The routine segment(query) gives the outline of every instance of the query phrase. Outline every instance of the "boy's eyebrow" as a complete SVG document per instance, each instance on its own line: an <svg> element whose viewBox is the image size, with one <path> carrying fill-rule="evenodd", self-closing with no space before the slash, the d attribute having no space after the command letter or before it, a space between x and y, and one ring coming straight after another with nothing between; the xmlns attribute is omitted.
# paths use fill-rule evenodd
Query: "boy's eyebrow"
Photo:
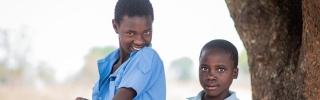
<svg viewBox="0 0 320 100"><path fill-rule="evenodd" d="M125 32L131 32L135 33L137 31L131 30L130 29Z"/></svg>
<svg viewBox="0 0 320 100"><path fill-rule="evenodd" d="M129 29L127 30L125 31L127 32L136 32L136 31ZM152 29L153 28L149 28L145 30L144 29L144 33L146 31L151 31Z"/></svg>
<svg viewBox="0 0 320 100"><path fill-rule="evenodd" d="M200 64L200 67L208 67L208 65L206 64Z"/></svg>
<svg viewBox="0 0 320 100"><path fill-rule="evenodd" d="M144 31L148 31L152 30L152 28L148 28Z"/></svg>
<svg viewBox="0 0 320 100"><path fill-rule="evenodd" d="M223 64L219 64L217 65L214 66L221 67L227 67Z"/></svg>

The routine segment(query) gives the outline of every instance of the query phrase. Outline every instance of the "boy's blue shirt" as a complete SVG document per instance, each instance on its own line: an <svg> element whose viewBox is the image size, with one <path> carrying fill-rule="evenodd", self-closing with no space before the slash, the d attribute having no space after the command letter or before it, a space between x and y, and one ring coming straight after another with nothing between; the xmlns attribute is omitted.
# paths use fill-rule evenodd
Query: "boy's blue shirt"
<svg viewBox="0 0 320 100"><path fill-rule="evenodd" d="M203 90L199 92L197 96L186 98L189 100L201 100L205 93L205 91ZM234 91L230 91L229 89L230 96L229 96L223 100L239 100L237 97L235 92Z"/></svg>
<svg viewBox="0 0 320 100"><path fill-rule="evenodd" d="M120 48L117 49L111 53L106 57L102 59L98 60L99 80L93 88L92 99L95 100L112 100L115 94L118 89L123 87L132 88L138 93L134 98L134 100L166 100L166 89L164 67L163 63L160 57L155 50L150 47L143 47L141 50L132 52L128 60L123 63L113 74L110 74L114 64L120 56Z"/></svg>

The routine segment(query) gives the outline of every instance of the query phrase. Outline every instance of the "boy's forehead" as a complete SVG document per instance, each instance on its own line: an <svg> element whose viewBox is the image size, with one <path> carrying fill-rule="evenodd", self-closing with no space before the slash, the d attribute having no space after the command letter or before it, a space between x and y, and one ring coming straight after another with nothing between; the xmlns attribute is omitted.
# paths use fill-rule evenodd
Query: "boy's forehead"
<svg viewBox="0 0 320 100"><path fill-rule="evenodd" d="M150 25L151 26L153 22L150 16L131 16L133 17L128 16L124 16L120 22L119 24L122 26L124 24L130 25L131 24L135 24L133 23L138 24L144 24L148 26Z"/></svg>
<svg viewBox="0 0 320 100"><path fill-rule="evenodd" d="M121 22L125 19L130 19L136 17L140 17L148 19L148 18L152 19L152 18L151 15L125 15L121 17ZM154 20L152 20L152 21L153 21Z"/></svg>
<svg viewBox="0 0 320 100"><path fill-rule="evenodd" d="M201 58L200 59L204 57L209 57L209 55L220 55L227 54L232 61L234 60L231 58L231 53L226 51L222 49L216 48L211 48L209 49L203 50L202 55L201 53Z"/></svg>
<svg viewBox="0 0 320 100"><path fill-rule="evenodd" d="M204 51L201 56L199 60L199 64L205 64L214 63L218 63L226 66L227 65L233 68L234 66L234 61L231 56L231 54L223 51L207 50L208 51Z"/></svg>
<svg viewBox="0 0 320 100"><path fill-rule="evenodd" d="M204 52L217 53L226 53L231 54L231 52L228 52L222 48L209 48L203 51L206 51Z"/></svg>

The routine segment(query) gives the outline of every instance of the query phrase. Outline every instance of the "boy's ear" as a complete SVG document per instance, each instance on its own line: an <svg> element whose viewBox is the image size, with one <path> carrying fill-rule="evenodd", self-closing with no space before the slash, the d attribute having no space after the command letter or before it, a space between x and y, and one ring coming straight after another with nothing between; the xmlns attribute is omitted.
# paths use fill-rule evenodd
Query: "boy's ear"
<svg viewBox="0 0 320 100"><path fill-rule="evenodd" d="M112 23L112 25L116 33L118 34L118 30L119 26L115 20L113 18Z"/></svg>
<svg viewBox="0 0 320 100"><path fill-rule="evenodd" d="M238 75L238 68L234 68L233 75L233 79L237 79Z"/></svg>

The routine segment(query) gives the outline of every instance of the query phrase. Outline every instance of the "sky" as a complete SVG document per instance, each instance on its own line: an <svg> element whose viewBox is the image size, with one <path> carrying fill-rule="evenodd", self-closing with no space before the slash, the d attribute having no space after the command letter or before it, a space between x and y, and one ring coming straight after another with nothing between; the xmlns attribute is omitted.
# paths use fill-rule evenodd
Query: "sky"
<svg viewBox="0 0 320 100"><path fill-rule="evenodd" d="M84 57L92 47L96 47L113 46L118 47L118 37L112 27L112 21L114 14L114 7L117 0L0 0L0 28L4 28L14 30L18 30L22 27L27 27L30 34L30 41L32 48L32 57L33 62L43 61L47 63L56 70L56 77L58 81L62 81L82 68L84 62ZM172 61L184 57L188 57L192 59L195 67L197 66L200 50L205 43L213 39L225 39L231 42L237 47L239 52L244 50L243 44L240 39L235 29L233 21L231 18L224 0L151 0L154 10L155 19L153 25L153 34L152 47L158 52L167 68Z"/></svg>

